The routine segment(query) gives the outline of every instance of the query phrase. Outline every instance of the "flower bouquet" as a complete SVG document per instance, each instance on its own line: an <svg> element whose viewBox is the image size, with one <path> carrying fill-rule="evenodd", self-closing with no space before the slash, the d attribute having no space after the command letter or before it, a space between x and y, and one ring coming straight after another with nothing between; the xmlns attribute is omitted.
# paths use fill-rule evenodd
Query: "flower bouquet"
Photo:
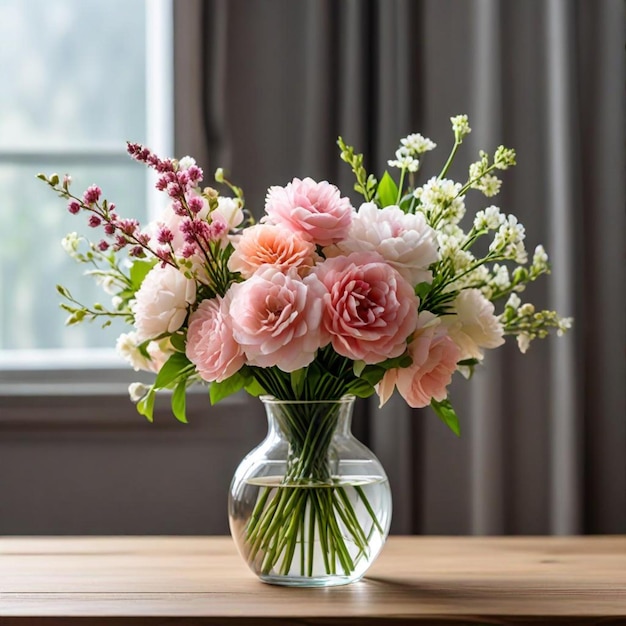
<svg viewBox="0 0 626 626"><path fill-rule="evenodd" d="M500 146L492 157L482 151L462 183L446 178L451 163L470 129L466 115L451 118L455 143L440 173L417 184L423 159L436 145L417 133L404 138L389 165L398 175L385 172L379 180L364 170L363 157L339 138L340 158L350 166L356 178L355 189L364 199L358 208L331 183L297 179L268 189L264 214L257 223L245 207L243 193L218 168L215 179L229 195L201 185L204 174L192 158L163 159L141 145L128 143L129 156L158 172L157 188L171 199L165 212L143 229L136 220L124 219L94 184L81 195L72 194L70 176L38 176L67 201L70 213L87 215L89 226L104 233L93 242L72 233L64 239L65 249L114 295L110 306L81 304L66 287L58 286L69 323L123 318L133 329L118 338L117 349L135 369L155 372L153 385L132 384L129 391L140 413L152 421L156 392L169 391L173 414L184 423L186 388L195 383L207 383L212 404L242 390L278 405L275 422L287 451L280 481L258 482L251 493L245 523L236 523L242 553L260 575L316 579L320 585L339 573L347 582L363 574L362 561L371 562L375 537L381 546L389 526L388 515L382 517L363 487L339 480L332 459L342 445L334 441L346 397L378 395L382 406L396 389L412 408L429 406L458 435L460 422L446 395L454 372L469 376L486 351L502 345L505 335L514 335L523 353L532 339L568 329L572 321L519 300L526 285L549 271L546 253L539 245L528 263L523 225L492 204L466 217L465 195L474 189L489 197L497 195L502 181L494 174L515 164L515 151Z"/></svg>

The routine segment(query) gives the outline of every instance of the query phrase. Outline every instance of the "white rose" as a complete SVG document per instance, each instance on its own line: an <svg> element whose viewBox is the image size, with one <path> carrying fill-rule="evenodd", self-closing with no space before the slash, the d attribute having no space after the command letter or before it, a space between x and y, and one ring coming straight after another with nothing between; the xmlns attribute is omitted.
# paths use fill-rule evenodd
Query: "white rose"
<svg viewBox="0 0 626 626"><path fill-rule="evenodd" d="M139 341L157 337L164 333L173 333L181 327L186 317L189 305L195 302L196 296L196 283L192 280L186 278L183 273L169 265L163 267L156 265L146 276L140 288L136 293L132 309L135 316L135 325Z"/></svg>
<svg viewBox="0 0 626 626"><path fill-rule="evenodd" d="M141 343L138 339L136 332L122 333L118 338L116 344L116 350L118 354L128 362L135 371L143 370L144 371L153 371L151 360L139 351L138 346Z"/></svg>
<svg viewBox="0 0 626 626"><path fill-rule="evenodd" d="M398 206L389 206L379 210L374 203L364 203L353 217L348 237L344 240L323 250L326 255L331 257L364 251L376 251L408 281L413 285L423 282L432 282L432 274L427 267L438 259L438 251L436 233L426 222L422 214L405 214Z"/></svg>
<svg viewBox="0 0 626 626"><path fill-rule="evenodd" d="M244 217L240 202L237 198L222 197L218 197L218 207L213 211L212 215L216 213L223 217L229 229L234 229L243 221Z"/></svg>
<svg viewBox="0 0 626 626"><path fill-rule="evenodd" d="M449 335L461 350L460 360L472 358L479 359L483 358L482 348L496 348L504 343L502 324L494 314L494 305L477 289L467 289L460 292L453 303L455 314L442 316L442 323L447 327Z"/></svg>

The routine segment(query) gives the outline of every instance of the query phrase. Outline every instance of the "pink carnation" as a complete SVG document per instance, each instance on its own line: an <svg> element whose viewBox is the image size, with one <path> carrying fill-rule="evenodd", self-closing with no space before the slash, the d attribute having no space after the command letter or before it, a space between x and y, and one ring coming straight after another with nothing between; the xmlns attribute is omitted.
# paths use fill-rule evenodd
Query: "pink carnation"
<svg viewBox="0 0 626 626"><path fill-rule="evenodd" d="M366 252L328 259L314 270L328 290L324 303L323 327L330 334L332 345L336 352L351 359L373 364L402 355L406 348L407 339L416 328L419 301L411 285L375 252Z"/></svg>
<svg viewBox="0 0 626 626"><path fill-rule="evenodd" d="M321 343L321 320L322 300L326 290L314 274L302 279L294 269L284 273L271 266L263 266L245 282L232 285L229 292L232 296L230 312L234 338L241 345L249 364L264 367L276 366L288 373L306 366L312 362Z"/></svg>
<svg viewBox="0 0 626 626"><path fill-rule="evenodd" d="M268 224L259 224L245 229L240 237L233 243L235 250L228 262L228 266L231 271L239 272L248 279L260 266L267 264L286 272L289 268L304 269L311 268L315 262L315 246L312 242L305 240L298 234L290 231L282 227Z"/></svg>
<svg viewBox="0 0 626 626"><path fill-rule="evenodd" d="M285 187L274 186L269 188L266 200L265 210L271 223L283 225L290 230L301 234L318 245L326 246L339 241L346 237L352 221L353 209L348 198L340 196L340 190L326 181L318 183L310 178L301 179L295 178Z"/></svg>
<svg viewBox="0 0 626 626"><path fill-rule="evenodd" d="M456 369L460 354L459 348L446 333L438 318L428 312L422 312L419 317L419 327L409 345L409 353L413 362L409 367L388 370L377 387L381 406L388 400L396 386L401 395L412 408L428 407L432 399L442 402L447 396L447 388Z"/></svg>
<svg viewBox="0 0 626 626"><path fill-rule="evenodd" d="M190 316L186 348L186 354L190 361L197 367L199 375L205 380L210 382L215 381L219 382L229 377L238 371L246 362L241 348L234 339L229 311L229 300L228 295L222 300L218 298L203 300L195 311Z"/></svg>

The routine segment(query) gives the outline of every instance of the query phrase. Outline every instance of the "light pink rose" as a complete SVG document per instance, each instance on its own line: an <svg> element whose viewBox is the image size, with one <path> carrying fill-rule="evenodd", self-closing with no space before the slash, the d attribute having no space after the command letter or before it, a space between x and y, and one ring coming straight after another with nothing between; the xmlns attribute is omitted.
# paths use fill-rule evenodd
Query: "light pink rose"
<svg viewBox="0 0 626 626"><path fill-rule="evenodd" d="M295 178L285 187L274 186L269 188L266 199L265 209L267 216L266 221L285 226L291 231L299 233L317 245L326 246L341 240L347 235L354 211L348 198L340 196L340 190L326 181L318 183L310 178L301 179Z"/></svg>
<svg viewBox="0 0 626 626"><path fill-rule="evenodd" d="M227 264L231 271L239 272L246 278L250 277L261 265L271 265L283 271L293 268L297 269L301 274L312 267L316 261L315 245L298 234L283 227L269 224L259 224L245 229L233 243L235 249Z"/></svg>
<svg viewBox="0 0 626 626"><path fill-rule="evenodd" d="M196 285L194 281L186 278L181 271L169 265L162 267L158 264L149 271L136 295L132 308L135 318L137 337L140 342L167 333L172 333L179 329L184 322L188 312L189 305L194 303L196 299Z"/></svg>
<svg viewBox="0 0 626 626"><path fill-rule="evenodd" d="M442 318L442 323L446 328L449 335L459 347L461 352L461 359L477 358L482 361L484 348L496 348L504 343L503 328L494 312L494 304L485 297L479 289L467 289L461 291L453 302L454 315L447 315Z"/></svg>
<svg viewBox="0 0 626 626"><path fill-rule="evenodd" d="M413 285L423 282L432 282L432 274L428 267L439 258L435 231L429 226L421 213L407 214L396 206L390 206L380 209L373 203L364 203L354 216L347 238L324 250L326 256L337 256L363 251L376 251L406 279Z"/></svg>
<svg viewBox="0 0 626 626"><path fill-rule="evenodd" d="M227 293L224 299L217 298L203 300L195 311L190 315L187 337L186 354L189 359L196 367L201 378L210 382L220 382L237 372L245 363L245 358L241 346L234 340L229 309L230 305L230 297Z"/></svg>
<svg viewBox="0 0 626 626"><path fill-rule="evenodd" d="M274 267L265 265L244 282L233 284L230 289L232 296L230 312L234 338L241 345L249 364L261 367L276 366L287 373L311 364L322 341L321 323L322 305L325 289L314 274L302 279L294 269L284 273Z"/></svg>
<svg viewBox="0 0 626 626"><path fill-rule="evenodd" d="M422 312L419 317L419 326L409 346L409 354L413 361L409 367L388 370L377 387L381 406L388 400L396 386L401 395L412 408L428 407L432 399L442 402L447 396L447 388L456 369L460 354L459 348L446 333L438 318L428 312Z"/></svg>
<svg viewBox="0 0 626 626"><path fill-rule="evenodd" d="M324 300L323 326L330 335L332 345L336 352L348 358L373 364L399 356L405 351L408 337L415 330L419 301L412 286L393 268L376 253L355 253L348 256L328 259L319 265L314 270L329 291Z"/></svg>

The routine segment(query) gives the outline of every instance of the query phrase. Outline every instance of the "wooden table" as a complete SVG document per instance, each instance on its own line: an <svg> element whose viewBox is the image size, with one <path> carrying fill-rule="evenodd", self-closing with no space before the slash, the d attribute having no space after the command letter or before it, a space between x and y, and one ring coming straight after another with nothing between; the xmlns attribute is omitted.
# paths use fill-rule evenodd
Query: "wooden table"
<svg viewBox="0 0 626 626"><path fill-rule="evenodd" d="M366 579L349 586L326 589L292 589L262 584L249 572L228 537L198 538L167 537L81 538L0 538L0 626L114 625L118 626L243 625L437 624L581 624L626 625L626 537L599 537L531 538L391 537Z"/></svg>

